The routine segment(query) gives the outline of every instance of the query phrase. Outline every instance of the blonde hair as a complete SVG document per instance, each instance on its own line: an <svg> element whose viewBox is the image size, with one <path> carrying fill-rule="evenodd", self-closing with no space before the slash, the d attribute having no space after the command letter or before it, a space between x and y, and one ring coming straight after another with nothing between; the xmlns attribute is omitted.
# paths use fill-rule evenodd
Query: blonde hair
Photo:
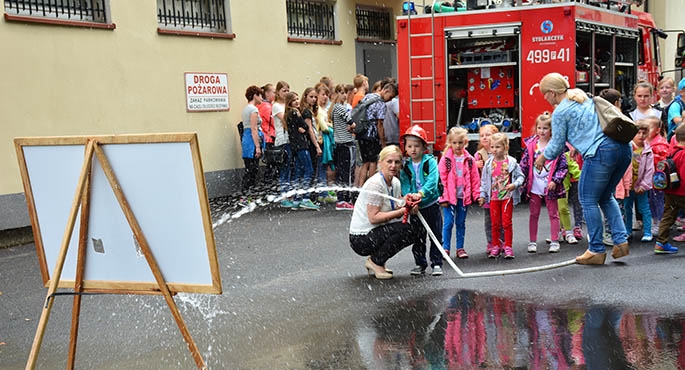
<svg viewBox="0 0 685 370"><path fill-rule="evenodd" d="M650 124L647 118L641 118L636 121L635 120L635 125L636 125L639 131L649 131L650 127Z"/></svg>
<svg viewBox="0 0 685 370"><path fill-rule="evenodd" d="M461 127L456 127L457 126L450 128L450 129L447 134L445 145L445 147L448 147L453 139L463 138L467 138L468 131L465 129Z"/></svg>
<svg viewBox="0 0 685 370"><path fill-rule="evenodd" d="M378 164L382 163L389 155L397 153L402 159L402 152L398 146L396 145L388 145L381 150L379 154ZM380 164L377 169L380 170Z"/></svg>
<svg viewBox="0 0 685 370"><path fill-rule="evenodd" d="M546 111L539 115L538 115L535 121L535 125L534 130L536 130L539 123L546 123L551 129L551 119L552 121L551 114Z"/></svg>
<svg viewBox="0 0 685 370"><path fill-rule="evenodd" d="M670 83L675 90L676 85L675 82L675 81L672 77L668 76L670 77L665 77L661 80L659 81L657 85L657 89L660 88L667 83Z"/></svg>
<svg viewBox="0 0 685 370"><path fill-rule="evenodd" d="M664 136L666 136L666 134L664 126L659 118L653 115L651 115L643 119L649 124L651 131L651 127L654 123L657 128L659 135Z"/></svg>
<svg viewBox="0 0 685 370"><path fill-rule="evenodd" d="M543 94L550 91L556 94L565 94L568 99L581 104L589 98L583 90L575 88L571 89L567 80L560 73L553 72L544 76L540 81L540 90Z"/></svg>
<svg viewBox="0 0 685 370"><path fill-rule="evenodd" d="M509 146L509 140L507 136L503 133L496 133L491 136L490 141L491 139L491 145L495 143L501 142L501 143L508 152Z"/></svg>
<svg viewBox="0 0 685 370"><path fill-rule="evenodd" d="M488 124L488 125L481 126L479 130L479 137L483 132L485 130L490 130L491 132L491 134L495 134L499 132L499 130L496 126L492 124ZM479 150L484 149L483 145L482 145L479 140L478 149Z"/></svg>

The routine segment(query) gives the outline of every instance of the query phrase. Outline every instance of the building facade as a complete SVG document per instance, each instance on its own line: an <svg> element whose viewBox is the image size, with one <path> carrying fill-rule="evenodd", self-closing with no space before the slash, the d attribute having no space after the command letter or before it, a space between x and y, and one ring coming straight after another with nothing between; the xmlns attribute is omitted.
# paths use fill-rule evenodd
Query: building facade
<svg viewBox="0 0 685 370"><path fill-rule="evenodd" d="M355 73L364 73L374 81L387 76L396 76L395 16L402 14L402 0L162 0L150 1L74 0L3 0L4 21L0 21L0 41L4 52L0 62L4 73L0 91L0 109L3 115L0 160L0 231L29 225L21 178L13 141L15 137L186 132L197 132L210 198L230 193L237 188L243 165L236 125L246 102L244 93L247 86L287 81L293 91L300 93L327 75L337 83L350 83ZM197 78L222 76L227 96L219 98L219 105L191 106L188 76ZM685 25L681 15L685 0L649 1L649 10L663 29L684 29ZM674 36L662 44L663 69L672 69L675 50ZM416 1L417 12L433 1Z"/></svg>

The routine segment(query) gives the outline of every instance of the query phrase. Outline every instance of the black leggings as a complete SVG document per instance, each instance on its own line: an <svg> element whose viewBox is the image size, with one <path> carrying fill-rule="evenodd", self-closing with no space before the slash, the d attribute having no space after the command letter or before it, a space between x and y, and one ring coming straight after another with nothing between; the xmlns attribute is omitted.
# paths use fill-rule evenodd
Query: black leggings
<svg viewBox="0 0 685 370"><path fill-rule="evenodd" d="M393 222L379 226L373 229L367 235L354 235L350 234L350 244L353 250L358 254L362 256L371 256L371 260L377 265L384 266L386 261L403 249L419 241L421 232L425 232L421 224L416 222L412 223Z"/></svg>

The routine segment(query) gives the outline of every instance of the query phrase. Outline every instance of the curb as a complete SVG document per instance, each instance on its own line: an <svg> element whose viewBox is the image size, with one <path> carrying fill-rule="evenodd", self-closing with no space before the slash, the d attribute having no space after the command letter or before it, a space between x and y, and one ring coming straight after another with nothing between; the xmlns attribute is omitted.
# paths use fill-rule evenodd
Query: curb
<svg viewBox="0 0 685 370"><path fill-rule="evenodd" d="M17 228L4 230L0 231L0 248L8 248L17 246L26 245L30 244L34 242L32 229L31 226Z"/></svg>

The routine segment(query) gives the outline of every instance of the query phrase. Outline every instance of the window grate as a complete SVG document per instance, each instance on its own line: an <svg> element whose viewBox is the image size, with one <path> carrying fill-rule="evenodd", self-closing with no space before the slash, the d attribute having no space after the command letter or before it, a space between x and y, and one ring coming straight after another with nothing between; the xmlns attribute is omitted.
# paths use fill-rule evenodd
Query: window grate
<svg viewBox="0 0 685 370"><path fill-rule="evenodd" d="M107 23L106 10L106 0L4 0L5 12L20 15L25 15L38 17L103 23Z"/></svg>
<svg viewBox="0 0 685 370"><path fill-rule="evenodd" d="M335 14L334 10L335 4L330 2L324 1L287 0L286 6L287 12L288 33L290 37L307 38L329 40L335 40Z"/></svg>
<svg viewBox="0 0 685 370"><path fill-rule="evenodd" d="M198 30L222 33L227 32L227 27L225 7L225 0L157 0L158 10L158 24L163 27L167 27Z"/></svg>
<svg viewBox="0 0 685 370"><path fill-rule="evenodd" d="M362 38L384 40L392 40L392 24L391 13L386 10L356 7L357 33L357 37Z"/></svg>

